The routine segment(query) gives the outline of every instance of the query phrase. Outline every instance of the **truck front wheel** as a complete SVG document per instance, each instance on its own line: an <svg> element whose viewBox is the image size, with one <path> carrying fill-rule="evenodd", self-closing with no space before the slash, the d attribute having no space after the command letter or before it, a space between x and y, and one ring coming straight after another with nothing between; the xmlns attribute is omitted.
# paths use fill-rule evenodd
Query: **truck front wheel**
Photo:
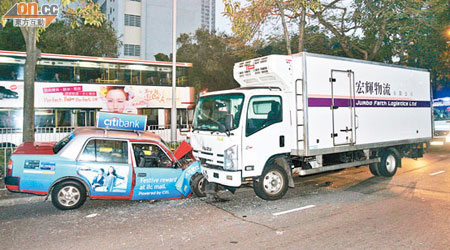
<svg viewBox="0 0 450 250"><path fill-rule="evenodd" d="M197 173L193 175L190 182L190 187L193 193L198 197L204 197L206 196L205 185L205 178L201 173Z"/></svg>
<svg viewBox="0 0 450 250"><path fill-rule="evenodd" d="M386 149L381 156L381 160L378 164L378 171L380 175L386 177L390 177L394 176L400 163L401 159L395 151L395 150L390 149Z"/></svg>
<svg viewBox="0 0 450 250"><path fill-rule="evenodd" d="M276 200L282 198L288 190L288 178L286 173L284 169L277 165L269 165L264 171L262 175L254 184L254 190L257 196L263 199L268 200Z"/></svg>

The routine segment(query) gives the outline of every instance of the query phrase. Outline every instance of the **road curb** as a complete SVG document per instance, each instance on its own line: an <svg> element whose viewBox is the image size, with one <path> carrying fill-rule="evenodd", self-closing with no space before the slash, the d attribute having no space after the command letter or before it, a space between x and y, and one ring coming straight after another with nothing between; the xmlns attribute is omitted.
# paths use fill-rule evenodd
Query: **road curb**
<svg viewBox="0 0 450 250"><path fill-rule="evenodd" d="M0 202L1 200L10 199L19 198L32 197L36 197L35 195L20 193L15 193L11 192L6 189L0 189Z"/></svg>
<svg viewBox="0 0 450 250"><path fill-rule="evenodd" d="M13 198L0 199L0 207L5 206L10 206L22 204L26 204L32 202L41 202L45 201L45 196L25 196L27 197Z"/></svg>

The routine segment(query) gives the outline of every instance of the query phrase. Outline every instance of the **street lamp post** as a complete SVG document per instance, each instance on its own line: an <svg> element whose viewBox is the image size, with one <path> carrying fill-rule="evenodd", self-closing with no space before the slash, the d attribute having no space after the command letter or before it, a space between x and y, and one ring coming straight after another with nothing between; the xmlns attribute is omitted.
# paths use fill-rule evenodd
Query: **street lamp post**
<svg viewBox="0 0 450 250"><path fill-rule="evenodd" d="M176 23L177 17L176 19L177 0L173 0L173 4L172 33L172 87L172 98L171 119L171 141L174 142L177 140L177 126L176 128L177 123L176 120L177 116L176 111L177 113L176 104Z"/></svg>

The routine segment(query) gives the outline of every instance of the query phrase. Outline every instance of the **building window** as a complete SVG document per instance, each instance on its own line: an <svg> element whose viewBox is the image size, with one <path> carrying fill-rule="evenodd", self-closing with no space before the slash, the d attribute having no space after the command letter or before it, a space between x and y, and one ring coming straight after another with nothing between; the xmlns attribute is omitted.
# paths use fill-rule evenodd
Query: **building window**
<svg viewBox="0 0 450 250"><path fill-rule="evenodd" d="M125 25L128 26L141 27L141 17L136 15L133 15L125 14Z"/></svg>
<svg viewBox="0 0 450 250"><path fill-rule="evenodd" d="M127 56L140 56L140 45L124 44L124 55Z"/></svg>

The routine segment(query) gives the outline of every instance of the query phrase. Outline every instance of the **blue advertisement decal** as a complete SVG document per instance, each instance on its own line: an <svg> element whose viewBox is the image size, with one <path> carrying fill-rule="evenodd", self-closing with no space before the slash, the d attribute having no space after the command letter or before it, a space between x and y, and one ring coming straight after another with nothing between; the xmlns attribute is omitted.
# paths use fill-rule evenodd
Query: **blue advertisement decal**
<svg viewBox="0 0 450 250"><path fill-rule="evenodd" d="M55 162L41 162L40 168L41 170L45 170L54 171L55 170L55 166L56 166Z"/></svg>
<svg viewBox="0 0 450 250"><path fill-rule="evenodd" d="M174 198L187 197L191 194L190 181L194 173L200 172L200 162L194 162L184 170L177 168L146 168L138 169L142 174L137 173L136 184L135 191L132 200L155 199L167 199ZM147 173L147 175L143 175L142 173Z"/></svg>
<svg viewBox="0 0 450 250"><path fill-rule="evenodd" d="M95 195L117 195L117 193L129 193L128 187L130 167L128 165L118 166L120 165L112 166L107 165L103 166L98 164L89 168L82 167L78 170L78 174L86 179L87 181L91 185L92 191Z"/></svg>
<svg viewBox="0 0 450 250"><path fill-rule="evenodd" d="M24 169L39 169L39 167L40 161L38 160L25 160L24 167Z"/></svg>
<svg viewBox="0 0 450 250"><path fill-rule="evenodd" d="M190 181L192 177L195 173L200 172L200 162L196 161L184 170L181 176L176 183L175 186L178 191L186 197L188 196L191 191L190 186Z"/></svg>
<svg viewBox="0 0 450 250"><path fill-rule="evenodd" d="M113 113L97 112L97 128L114 129L124 130L137 131L146 131L146 126L147 116L137 115L131 115L125 114Z"/></svg>

